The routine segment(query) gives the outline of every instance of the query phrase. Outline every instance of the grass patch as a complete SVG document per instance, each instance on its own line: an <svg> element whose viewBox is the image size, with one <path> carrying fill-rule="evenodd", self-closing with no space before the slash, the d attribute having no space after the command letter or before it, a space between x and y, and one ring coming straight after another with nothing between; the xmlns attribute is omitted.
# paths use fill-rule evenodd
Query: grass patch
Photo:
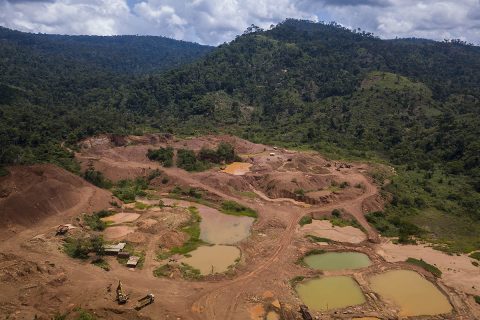
<svg viewBox="0 0 480 320"><path fill-rule="evenodd" d="M88 259L90 253L95 253L98 257L104 255L104 241L102 237L95 236L90 238L77 238L69 237L65 239L63 246L63 251L70 257L83 260Z"/></svg>
<svg viewBox="0 0 480 320"><path fill-rule="evenodd" d="M187 234L190 238L181 246L172 248L170 251L157 254L157 258L160 260L166 259L172 255L176 254L180 254L184 255L196 249L204 243L200 238L200 227L201 217L198 212L198 209L194 207L189 207L188 209L191 215L190 219L185 226L180 229Z"/></svg>
<svg viewBox="0 0 480 320"><path fill-rule="evenodd" d="M421 267L427 271L431 273L436 277L441 277L442 273L438 268L426 262L422 259L409 258L405 261L411 264L417 265L417 266Z"/></svg>
<svg viewBox="0 0 480 320"><path fill-rule="evenodd" d="M98 231L102 231L106 229L107 225L107 223L100 219L113 215L113 212L105 210L101 210L90 215L85 214L83 217L85 224L89 226L91 230Z"/></svg>
<svg viewBox="0 0 480 320"><path fill-rule="evenodd" d="M308 238L310 241L315 242L320 242L330 243L334 242L330 239L316 236L312 235L307 235L306 238Z"/></svg>
<svg viewBox="0 0 480 320"><path fill-rule="evenodd" d="M250 208L244 206L234 201L223 201L221 205L220 211L224 213L229 215L240 216L245 216L255 218L259 217L256 211Z"/></svg>
<svg viewBox="0 0 480 320"><path fill-rule="evenodd" d="M144 197L148 195L145 191L148 187L148 181L141 177L134 180L121 180L113 187L112 191L113 195L125 203L130 203L134 202L137 196Z"/></svg>
<svg viewBox="0 0 480 320"><path fill-rule="evenodd" d="M480 234L480 194L474 190L467 177L449 174L432 165L423 169L411 165L396 167L397 175L390 177L392 182L382 188L381 192L393 199L384 212L385 220L392 222L400 221L414 225L422 232L413 236L434 244L439 244L438 248L442 248L443 251L455 253L460 252L467 253L480 249L480 238L476 235ZM378 230L385 236L400 236L400 227L387 223L386 228Z"/></svg>
<svg viewBox="0 0 480 320"><path fill-rule="evenodd" d="M365 232L365 229L354 219L345 219L341 217L333 215L330 217L322 219L325 220L329 220L332 225L333 226L340 227L344 227L351 226L359 229Z"/></svg>
<svg viewBox="0 0 480 320"><path fill-rule="evenodd" d="M322 254L326 252L325 250L319 249L313 249L309 251L303 256L305 257L313 255Z"/></svg>
<svg viewBox="0 0 480 320"><path fill-rule="evenodd" d="M104 259L100 257L90 262L94 265L106 271L110 271L110 267L107 261Z"/></svg>
<svg viewBox="0 0 480 320"><path fill-rule="evenodd" d="M80 308L75 309L75 311L79 313L78 314L75 318L75 320L97 320L97 317L96 317L87 311Z"/></svg>
<svg viewBox="0 0 480 320"><path fill-rule="evenodd" d="M303 276L295 276L294 278L290 279L289 284L290 282L291 287L295 288L294 287L299 283L301 282L306 278Z"/></svg>
<svg viewBox="0 0 480 320"><path fill-rule="evenodd" d="M470 253L469 257L480 261L480 252L475 252L471 254Z"/></svg>
<svg viewBox="0 0 480 320"><path fill-rule="evenodd" d="M145 210L149 208L150 206L150 205L140 202L135 202L135 209L141 210Z"/></svg>
<svg viewBox="0 0 480 320"><path fill-rule="evenodd" d="M147 153L147 157L151 160L153 161L157 161L165 167L171 167L173 164L174 149L171 147L162 148L164 147L154 150L149 149Z"/></svg>
<svg viewBox="0 0 480 320"><path fill-rule="evenodd" d="M299 225L302 226L309 224L311 224L313 220L311 216L307 215L305 216L303 216L299 221Z"/></svg>
<svg viewBox="0 0 480 320"><path fill-rule="evenodd" d="M169 277L171 273L172 269L172 266L168 264L164 264L154 269L153 274L156 277Z"/></svg>
<svg viewBox="0 0 480 320"><path fill-rule="evenodd" d="M201 274L199 270L187 264L183 263L181 263L179 268L183 278L186 279L194 280L195 279L199 279L201 276Z"/></svg>

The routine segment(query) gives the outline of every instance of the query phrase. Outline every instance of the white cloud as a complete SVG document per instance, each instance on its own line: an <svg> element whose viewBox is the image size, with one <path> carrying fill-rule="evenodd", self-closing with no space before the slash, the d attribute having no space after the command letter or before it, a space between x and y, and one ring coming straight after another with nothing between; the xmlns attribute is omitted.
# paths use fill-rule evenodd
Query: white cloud
<svg viewBox="0 0 480 320"><path fill-rule="evenodd" d="M307 0L103 0L0 0L0 25L25 31L70 34L141 34L162 35L179 39L210 44L218 44L232 39L252 23L265 28L288 18L296 18L318 20L334 20L348 27L361 28L386 38L415 36L442 40L444 38L459 38L480 44L480 0Z"/></svg>

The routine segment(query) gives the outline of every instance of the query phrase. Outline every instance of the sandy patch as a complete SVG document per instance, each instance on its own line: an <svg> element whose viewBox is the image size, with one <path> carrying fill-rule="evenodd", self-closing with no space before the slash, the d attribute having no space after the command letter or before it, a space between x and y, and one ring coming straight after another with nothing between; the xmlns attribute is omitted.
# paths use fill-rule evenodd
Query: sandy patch
<svg viewBox="0 0 480 320"><path fill-rule="evenodd" d="M111 240L118 239L124 237L129 234L134 232L135 228L127 226L115 226L113 227L108 227L103 233L105 240Z"/></svg>
<svg viewBox="0 0 480 320"><path fill-rule="evenodd" d="M118 213L114 215L103 218L101 219L106 222L111 222L114 224L119 224L123 223L132 222L136 220L140 217L140 214L124 212L120 213Z"/></svg>
<svg viewBox="0 0 480 320"><path fill-rule="evenodd" d="M227 173L233 175L244 175L249 172L252 165L253 164L248 163L238 162L234 162L226 166L226 168L221 172Z"/></svg>
<svg viewBox="0 0 480 320"><path fill-rule="evenodd" d="M365 241L367 238L365 234L359 229L354 227L349 226L345 227L336 227L331 224L328 220L313 220L311 224L306 225L301 228L301 231L306 235L308 234L329 239L339 242L354 243L359 243Z"/></svg>
<svg viewBox="0 0 480 320"><path fill-rule="evenodd" d="M452 255L452 256L423 245L398 245L394 244L390 241L385 241L376 247L376 252L389 262L405 261L409 257L420 259L439 268L442 272L441 278L444 283L450 286L470 294L480 295L480 268L471 265L473 260L466 255Z"/></svg>

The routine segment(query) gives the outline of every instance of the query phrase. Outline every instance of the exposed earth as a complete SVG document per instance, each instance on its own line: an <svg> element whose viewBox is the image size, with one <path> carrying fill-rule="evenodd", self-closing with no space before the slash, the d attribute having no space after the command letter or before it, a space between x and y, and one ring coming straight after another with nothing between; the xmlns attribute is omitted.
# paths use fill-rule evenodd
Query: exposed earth
<svg viewBox="0 0 480 320"><path fill-rule="evenodd" d="M10 175L0 178L0 276L2 287L0 294L0 313L7 319L50 319L57 314L65 314L71 320L83 309L102 319L204 319L208 320L281 319L302 319L298 309L303 304L295 290L295 282L322 276L349 276L357 282L365 297L363 304L337 309L311 312L318 319L401 319L402 311L398 305L374 292L369 281L371 277L389 270L413 270L432 283L448 300L452 308L448 314L412 317L412 319L480 319L480 309L472 296L480 294L480 270L467 255L449 255L432 249L427 245L400 245L380 236L365 218L365 213L382 210L384 204L377 186L367 174L368 164L332 162L315 153L288 150L253 143L231 136L206 136L181 140L167 135L151 135L138 137L102 136L88 139L80 143L76 157L83 169L93 168L114 182L148 176L155 170L160 170L159 175L151 180L146 196L137 198L134 203L123 203L108 190L97 188L79 177L52 165L16 166L8 168ZM216 166L204 172L191 173L175 167L166 168L146 157L148 150L168 146L198 151L203 147L215 148L221 142L231 143L245 164L232 169ZM200 276L187 277L182 262L192 258L178 254L161 257L163 253L183 245L189 238L184 227L191 222L192 210L206 217L200 238L202 250L215 250L209 244L221 247L228 245L238 248L240 255L225 258L233 259L225 272L209 274L206 267ZM144 255L142 265L134 269L128 268L111 256L105 257L109 272L92 264L90 259L82 260L69 257L62 249L66 237L89 236L101 235L111 243L126 242ZM311 250L338 251L356 251L368 255L373 264L363 269L328 271L313 270L298 262ZM257 212L259 216L252 222L243 216L244 221L236 223L219 211L222 201L234 201ZM84 216L100 210L112 210L116 214L103 218L108 227L103 231L92 231L84 222ZM439 279L418 266L404 262L409 257L421 259L439 268L444 273ZM122 306L115 301L115 289L120 279L131 300ZM155 294L155 302L138 311L134 309L136 301L148 293ZM201 198L171 193L175 186L185 190L193 188L201 194ZM348 226L334 226L329 221L335 208ZM56 235L57 226L66 224L73 226L65 235ZM298 222L305 216L314 218L312 223L301 226ZM166 265L164 276L154 276L154 270Z"/></svg>

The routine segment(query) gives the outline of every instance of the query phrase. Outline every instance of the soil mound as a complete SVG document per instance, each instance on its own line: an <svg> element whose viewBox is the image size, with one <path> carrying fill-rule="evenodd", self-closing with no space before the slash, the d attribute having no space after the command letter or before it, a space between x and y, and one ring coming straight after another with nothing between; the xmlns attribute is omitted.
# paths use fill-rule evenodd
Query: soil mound
<svg viewBox="0 0 480 320"><path fill-rule="evenodd" d="M248 178L254 187L263 191L269 198L291 198L295 199L309 192L322 190L327 188L335 181L334 176L326 175L306 174L302 172L274 172L263 175L249 176Z"/></svg>
<svg viewBox="0 0 480 320"><path fill-rule="evenodd" d="M27 227L33 225L46 218L56 215L68 216L107 208L112 198L111 194L90 184L81 178L65 170L55 166L44 164L45 165L19 166L9 167L10 175L0 178L0 228L15 225L19 225Z"/></svg>

